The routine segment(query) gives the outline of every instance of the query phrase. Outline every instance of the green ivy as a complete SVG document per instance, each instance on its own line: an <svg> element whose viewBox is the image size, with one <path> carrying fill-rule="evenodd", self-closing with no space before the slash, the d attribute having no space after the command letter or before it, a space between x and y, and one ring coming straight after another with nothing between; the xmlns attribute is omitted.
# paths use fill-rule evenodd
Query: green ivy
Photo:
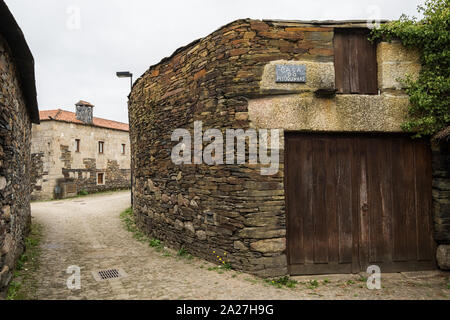
<svg viewBox="0 0 450 320"><path fill-rule="evenodd" d="M400 81L405 85L407 93L410 97L410 106L407 120L403 125L403 130L416 133L416 137L432 135L449 126L450 118L450 27L449 23L450 17L450 0L427 0L424 5L417 8L419 12L423 13L423 19L419 20L415 17L402 15L399 20L387 23L372 31L371 40L389 40L398 39L406 48L419 48L422 67L419 77L415 79L408 75Z"/></svg>

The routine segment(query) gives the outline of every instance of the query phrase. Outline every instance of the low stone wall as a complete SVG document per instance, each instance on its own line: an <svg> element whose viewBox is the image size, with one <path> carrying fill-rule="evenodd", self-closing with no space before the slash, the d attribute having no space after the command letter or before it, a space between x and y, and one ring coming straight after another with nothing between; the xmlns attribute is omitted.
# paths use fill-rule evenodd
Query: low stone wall
<svg viewBox="0 0 450 320"><path fill-rule="evenodd" d="M90 193L112 190L125 189L130 188L131 184L131 174L130 169L121 169L116 160L108 160L106 170L97 169L96 163L96 159L85 159L86 169L61 169L64 176L60 183L73 182L76 186L77 192L84 190ZM105 173L105 185L97 185L97 173Z"/></svg>
<svg viewBox="0 0 450 320"><path fill-rule="evenodd" d="M22 93L17 71L8 46L0 35L0 161L0 296L3 294L12 276L18 257L22 254L24 247L24 240L28 233L31 220L30 204L31 184L31 154L30 150L31 134L31 123Z"/></svg>
<svg viewBox="0 0 450 320"><path fill-rule="evenodd" d="M31 176L32 190L34 190L41 191L42 189L41 183L39 183L39 180L41 180L45 174L43 164L44 153L42 152L43 153L32 154L32 169ZM32 200L34 200L33 198L32 196Z"/></svg>

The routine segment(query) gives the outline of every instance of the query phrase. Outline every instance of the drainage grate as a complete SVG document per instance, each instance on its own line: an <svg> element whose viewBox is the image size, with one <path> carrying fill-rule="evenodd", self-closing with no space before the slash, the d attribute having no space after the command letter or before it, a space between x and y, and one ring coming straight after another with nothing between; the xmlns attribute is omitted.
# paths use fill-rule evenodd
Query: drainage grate
<svg viewBox="0 0 450 320"><path fill-rule="evenodd" d="M103 281L108 280L122 278L127 276L127 274L121 269L110 269L106 270L102 270L94 272L92 272L93 276L94 276L95 280L99 281Z"/></svg>
<svg viewBox="0 0 450 320"><path fill-rule="evenodd" d="M117 278L121 277L117 269L112 269L110 270L100 271L98 272L100 276L102 279L103 280Z"/></svg>

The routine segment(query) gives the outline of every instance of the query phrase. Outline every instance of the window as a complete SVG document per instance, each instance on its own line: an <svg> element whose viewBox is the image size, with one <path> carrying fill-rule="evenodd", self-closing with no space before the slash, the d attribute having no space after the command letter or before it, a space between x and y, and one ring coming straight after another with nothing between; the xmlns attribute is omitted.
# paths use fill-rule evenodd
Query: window
<svg viewBox="0 0 450 320"><path fill-rule="evenodd" d="M334 45L335 57L336 87L338 93L349 94L378 94L377 66L376 51L376 45L368 40L369 31L365 29L335 29Z"/></svg>
<svg viewBox="0 0 450 320"><path fill-rule="evenodd" d="M104 143L103 141L99 141L99 153L102 154L104 153Z"/></svg>
<svg viewBox="0 0 450 320"><path fill-rule="evenodd" d="M122 154L125 155L126 151L126 145L124 144L122 144Z"/></svg>
<svg viewBox="0 0 450 320"><path fill-rule="evenodd" d="M76 152L80 152L80 139L76 139L75 142L75 150Z"/></svg>
<svg viewBox="0 0 450 320"><path fill-rule="evenodd" d="M104 185L105 183L105 174L103 173L97 173L97 185Z"/></svg>

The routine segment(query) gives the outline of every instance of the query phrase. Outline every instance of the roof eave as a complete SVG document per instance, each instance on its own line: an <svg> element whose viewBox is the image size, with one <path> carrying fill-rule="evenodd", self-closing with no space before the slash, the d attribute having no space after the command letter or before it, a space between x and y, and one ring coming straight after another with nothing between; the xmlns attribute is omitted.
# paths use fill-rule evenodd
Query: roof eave
<svg viewBox="0 0 450 320"><path fill-rule="evenodd" d="M51 118L47 118L45 119L40 119L40 122L53 121L66 123L71 124L87 126L90 126L103 129L110 130L120 131L125 132L129 132L129 130L108 127L96 125L95 124L79 123L69 121L58 119Z"/></svg>
<svg viewBox="0 0 450 320"><path fill-rule="evenodd" d="M3 0L0 0L0 21L3 21L0 25L0 33L5 39L9 47L10 48L18 70L27 110L30 116L31 121L36 124L40 124L37 96L35 76L34 59L30 49L26 41L23 33L6 4Z"/></svg>

